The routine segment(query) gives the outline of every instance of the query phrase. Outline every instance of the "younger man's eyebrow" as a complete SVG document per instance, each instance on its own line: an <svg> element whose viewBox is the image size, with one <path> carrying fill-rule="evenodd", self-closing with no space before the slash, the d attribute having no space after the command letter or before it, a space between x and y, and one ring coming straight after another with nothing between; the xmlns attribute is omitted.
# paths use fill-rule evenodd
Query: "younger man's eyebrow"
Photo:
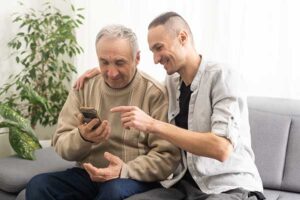
<svg viewBox="0 0 300 200"><path fill-rule="evenodd" d="M152 51L162 45L163 44L157 43L153 45L150 49Z"/></svg>

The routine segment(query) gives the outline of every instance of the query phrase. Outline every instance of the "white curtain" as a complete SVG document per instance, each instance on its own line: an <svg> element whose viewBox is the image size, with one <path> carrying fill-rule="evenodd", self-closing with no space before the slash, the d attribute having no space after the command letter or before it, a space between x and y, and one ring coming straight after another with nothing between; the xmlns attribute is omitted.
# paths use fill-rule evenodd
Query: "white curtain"
<svg viewBox="0 0 300 200"><path fill-rule="evenodd" d="M165 73L161 66L155 66L152 59L152 55L148 48L147 39L147 27L150 21L162 12L171 11L177 12L187 20L191 27L198 52L206 58L228 63L241 71L246 82L249 95L300 99L300 89L298 81L300 81L300 62L297 55L300 51L300 0L191 0L187 1L177 0L91 0L84 1L80 0L73 0L76 6L84 7L85 23L77 33L79 40L86 52L78 58L77 62L79 75L90 68L98 65L94 44L95 37L100 28L107 24L116 23L125 25L133 29L138 37L142 55L139 67L161 81L164 79Z"/></svg>

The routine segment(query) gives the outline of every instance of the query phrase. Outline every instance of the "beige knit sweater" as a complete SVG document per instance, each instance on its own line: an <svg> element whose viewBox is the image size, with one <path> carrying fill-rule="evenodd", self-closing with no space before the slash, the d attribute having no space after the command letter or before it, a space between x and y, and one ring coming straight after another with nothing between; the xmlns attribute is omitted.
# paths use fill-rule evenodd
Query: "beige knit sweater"
<svg viewBox="0 0 300 200"><path fill-rule="evenodd" d="M167 121L168 100L166 91L164 87L144 73L138 71L130 84L125 89L112 89L106 85L101 75L88 80L85 84L84 89L79 91L71 90L58 119L58 126L53 138L53 144L58 154L62 156L65 160L76 161L80 167L82 163L88 162L98 167L107 167L108 161L104 158L103 153L107 151L121 158L127 164L122 167L121 178L130 178L142 181L157 181L166 179L175 170L179 163L181 158L179 149L164 140L159 138L153 134L144 133L133 129L129 130L123 128L120 121L120 113L111 113L110 109L116 106L125 105L137 106L154 118L164 121ZM82 139L78 131L79 121L76 117L81 106L94 107L102 120L107 119L111 127L111 134L108 140L99 144L93 144Z"/></svg>

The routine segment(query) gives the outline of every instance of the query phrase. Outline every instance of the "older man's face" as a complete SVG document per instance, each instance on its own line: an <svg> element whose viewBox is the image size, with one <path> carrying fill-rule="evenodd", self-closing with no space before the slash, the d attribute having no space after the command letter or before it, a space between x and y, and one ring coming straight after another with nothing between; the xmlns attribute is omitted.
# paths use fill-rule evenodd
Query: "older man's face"
<svg viewBox="0 0 300 200"><path fill-rule="evenodd" d="M98 59L99 61L101 72L106 83L112 88L118 89L126 87L130 82L134 76L136 69L137 65L139 62L139 52L134 57L132 49L128 40L126 39L115 38L105 37L105 36L98 41L96 46Z"/></svg>

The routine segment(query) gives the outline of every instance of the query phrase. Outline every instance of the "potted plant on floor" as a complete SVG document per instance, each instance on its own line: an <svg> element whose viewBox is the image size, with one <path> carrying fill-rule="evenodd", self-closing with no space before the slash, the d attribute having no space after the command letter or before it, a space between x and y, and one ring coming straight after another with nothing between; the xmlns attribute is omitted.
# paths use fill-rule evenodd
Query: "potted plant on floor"
<svg viewBox="0 0 300 200"><path fill-rule="evenodd" d="M0 120L0 128L5 127L9 129L9 140L12 147L19 156L26 159L35 159L34 150L41 147L34 131L35 126L39 123L43 126L47 126L56 125L59 113L68 95L68 90L72 74L76 72L72 59L77 55L84 51L77 42L75 34L75 30L82 24L84 17L81 13L83 8L76 9L71 3L64 1L70 7L69 14L66 14L47 1L43 5L41 10L29 9L23 13L17 13L14 17L13 23L19 24L19 30L8 44L13 51L13 55L16 62L22 66L22 70L17 74L10 75L8 81L0 89Z"/></svg>

